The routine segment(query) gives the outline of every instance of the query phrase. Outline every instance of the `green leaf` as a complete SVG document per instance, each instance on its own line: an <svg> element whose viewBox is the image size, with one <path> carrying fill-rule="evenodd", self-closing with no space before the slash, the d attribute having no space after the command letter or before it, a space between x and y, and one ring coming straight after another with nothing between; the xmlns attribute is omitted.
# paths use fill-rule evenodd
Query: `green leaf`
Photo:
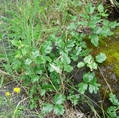
<svg viewBox="0 0 119 118"><path fill-rule="evenodd" d="M71 58L73 61L77 61L78 60L78 56L74 55L76 54L71 54Z"/></svg>
<svg viewBox="0 0 119 118"><path fill-rule="evenodd" d="M85 63L90 63L93 59L92 55L89 55L85 57L84 60Z"/></svg>
<svg viewBox="0 0 119 118"><path fill-rule="evenodd" d="M84 74L83 77L83 81L87 83L93 80L95 76L95 74L93 73L87 72L89 73Z"/></svg>
<svg viewBox="0 0 119 118"><path fill-rule="evenodd" d="M79 62L77 65L78 68L81 68L85 66L85 63L83 62Z"/></svg>
<svg viewBox="0 0 119 118"><path fill-rule="evenodd" d="M32 62L32 60L28 58L25 60L25 64L28 65L30 65Z"/></svg>
<svg viewBox="0 0 119 118"><path fill-rule="evenodd" d="M68 72L69 74L73 69L74 68L70 65L64 64L64 71Z"/></svg>
<svg viewBox="0 0 119 118"><path fill-rule="evenodd" d="M88 14L90 14L94 13L95 7L93 7L92 3L90 3L86 5L86 10Z"/></svg>
<svg viewBox="0 0 119 118"><path fill-rule="evenodd" d="M119 26L119 22L118 24L115 20L114 22L110 22L109 26L112 28L114 28L118 26Z"/></svg>
<svg viewBox="0 0 119 118"><path fill-rule="evenodd" d="M33 75L35 74L31 75L31 80L33 83L38 81L39 80L39 76L37 75Z"/></svg>
<svg viewBox="0 0 119 118"><path fill-rule="evenodd" d="M82 49L81 47L76 47L77 52L76 55L77 57L79 55Z"/></svg>
<svg viewBox="0 0 119 118"><path fill-rule="evenodd" d="M67 29L70 30L76 30L77 26L74 22L72 24L71 22Z"/></svg>
<svg viewBox="0 0 119 118"><path fill-rule="evenodd" d="M17 70L21 68L22 62L21 61L17 59L18 60L13 60L12 67L13 69Z"/></svg>
<svg viewBox="0 0 119 118"><path fill-rule="evenodd" d="M94 92L96 94L98 92L100 84L99 85L96 81L96 79L95 77L91 83L89 83L89 92L92 93Z"/></svg>
<svg viewBox="0 0 119 118"><path fill-rule="evenodd" d="M70 64L71 61L68 55L69 54L67 54L63 52L61 52L61 56L62 54L61 60L63 63Z"/></svg>
<svg viewBox="0 0 119 118"><path fill-rule="evenodd" d="M46 91L46 89L40 89L40 95L43 96L45 95Z"/></svg>
<svg viewBox="0 0 119 118"><path fill-rule="evenodd" d="M49 54L52 50L53 46L52 47L52 42L51 41L47 41L43 43L41 47L41 50L42 54L47 55L45 54Z"/></svg>
<svg viewBox="0 0 119 118"><path fill-rule="evenodd" d="M54 113L57 115L63 115L63 114L65 110L64 111L64 106L59 104L58 104L54 106Z"/></svg>
<svg viewBox="0 0 119 118"><path fill-rule="evenodd" d="M109 114L108 118L119 118L117 115L116 110L117 112L117 107L115 106L110 106L109 108L108 106L107 113Z"/></svg>
<svg viewBox="0 0 119 118"><path fill-rule="evenodd" d="M100 54L96 56L96 61L99 63L103 63L106 59L106 55L104 53L100 53Z"/></svg>
<svg viewBox="0 0 119 118"><path fill-rule="evenodd" d="M21 40L17 40L13 39L15 40L11 40L12 45L13 45L19 48L19 49L23 47L25 45L23 45Z"/></svg>
<svg viewBox="0 0 119 118"><path fill-rule="evenodd" d="M81 83L79 83L78 86L79 87L78 90L81 94L84 94L88 87L88 84L87 84L83 82Z"/></svg>
<svg viewBox="0 0 119 118"><path fill-rule="evenodd" d="M116 96L115 94L111 93L109 95L109 99L112 103L114 105L119 106L119 101Z"/></svg>
<svg viewBox="0 0 119 118"><path fill-rule="evenodd" d="M80 96L77 94L73 94L75 95L70 95L66 98L72 102L72 104L77 105L79 101Z"/></svg>
<svg viewBox="0 0 119 118"><path fill-rule="evenodd" d="M83 20L81 21L80 22L79 20L78 25L87 26L88 24L88 22ZM89 18L89 16L84 14L81 14L80 16L87 19Z"/></svg>
<svg viewBox="0 0 119 118"><path fill-rule="evenodd" d="M35 56L35 58L41 55L39 55L39 50L34 50L36 51L32 52L33 59Z"/></svg>
<svg viewBox="0 0 119 118"><path fill-rule="evenodd" d="M95 63L93 58L92 55L89 55L85 57L84 60L84 61L87 65L87 68L88 66L91 70L91 72L94 68L96 71L97 67L97 64Z"/></svg>
<svg viewBox="0 0 119 118"><path fill-rule="evenodd" d="M99 44L99 40L98 35L90 35L89 37L91 40L91 42L96 48Z"/></svg>
<svg viewBox="0 0 119 118"><path fill-rule="evenodd" d="M75 45L75 41L69 39L69 41L68 39L65 45L67 46L65 48L68 52L72 50L72 49Z"/></svg>
<svg viewBox="0 0 119 118"><path fill-rule="evenodd" d="M87 68L88 67L92 70L90 71L94 70L92 69L97 70L98 65L96 65L98 64L93 61L91 61L91 62L87 64Z"/></svg>
<svg viewBox="0 0 119 118"><path fill-rule="evenodd" d="M0 33L0 42L2 39L2 33Z"/></svg>
<svg viewBox="0 0 119 118"><path fill-rule="evenodd" d="M61 94L57 95L59 94L57 94L55 95L53 100L55 104L63 104L65 100L65 95Z"/></svg>
<svg viewBox="0 0 119 118"><path fill-rule="evenodd" d="M52 104L48 103L47 103L43 105L42 112L44 113L48 113L52 111L54 106Z"/></svg>
<svg viewBox="0 0 119 118"><path fill-rule="evenodd" d="M104 8L102 4L98 5L98 12L102 13L103 11L104 13Z"/></svg>

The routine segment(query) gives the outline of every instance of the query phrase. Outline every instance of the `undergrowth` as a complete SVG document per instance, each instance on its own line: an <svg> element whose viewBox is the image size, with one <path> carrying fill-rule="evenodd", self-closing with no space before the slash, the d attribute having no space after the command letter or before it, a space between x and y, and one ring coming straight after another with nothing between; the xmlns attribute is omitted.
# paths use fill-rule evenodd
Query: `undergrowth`
<svg viewBox="0 0 119 118"><path fill-rule="evenodd" d="M73 1L71 0L61 0L55 1L51 0L47 1L40 0L28 0L24 1L19 1L10 2L4 1L3 4L5 5L4 12L0 17L0 21L1 33L0 35L3 49L0 58L6 62L3 65L5 71L10 75L13 80L21 83L23 87L27 92L30 102L29 106L31 110L39 108L39 117L43 117L48 113L53 111L57 115L63 115L65 112L65 105L68 101L74 106L85 101L90 106L96 117L101 117L97 110L95 110L91 100L89 98L87 92L91 94L98 94L99 90L101 86L98 82L98 77L96 77L95 72L98 68L99 64L103 63L106 59L106 55L101 52L95 56L91 55L91 47L98 47L100 42L101 38L113 35L112 29L119 25L117 22L111 22L106 19L108 15L102 4L97 5L95 6L91 3L84 3L78 0ZM118 106L113 106L108 108L108 110L103 113L103 117L116 118L116 111L119 109ZM79 75L81 79L77 82L75 82L74 76L76 72L72 71L75 69L78 73L83 68L87 69L83 73L83 75ZM113 94L110 94L110 98L111 102L115 105L115 100L117 101ZM113 112L115 114L110 114Z"/></svg>

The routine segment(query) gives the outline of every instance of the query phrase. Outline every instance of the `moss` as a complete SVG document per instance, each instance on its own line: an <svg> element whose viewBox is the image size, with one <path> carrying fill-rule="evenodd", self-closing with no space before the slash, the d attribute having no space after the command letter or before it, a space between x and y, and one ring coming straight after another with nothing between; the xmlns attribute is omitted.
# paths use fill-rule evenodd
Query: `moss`
<svg viewBox="0 0 119 118"><path fill-rule="evenodd" d="M119 78L119 66L117 65L116 64L114 70L118 78Z"/></svg>
<svg viewBox="0 0 119 118"><path fill-rule="evenodd" d="M112 40L108 40L106 44L103 40L101 43L103 45L99 46L101 47L97 49L96 53L102 52L106 54L107 58L106 63L105 61L104 65L112 65L114 67L114 71L116 74L118 78L119 76L119 40L114 40L116 39Z"/></svg>
<svg viewBox="0 0 119 118"><path fill-rule="evenodd" d="M110 43L108 47L109 48L105 48L107 49L103 52L105 52L107 56L107 60L106 63L110 65L113 65L114 67L114 71L119 78L119 50L118 45L119 47L119 41L117 42L118 41L111 43Z"/></svg>
<svg viewBox="0 0 119 118"><path fill-rule="evenodd" d="M110 86L113 92L118 95L119 98L119 78L118 80L119 76L119 38L117 39L113 39L113 38L112 36L112 40L106 40L106 44L102 39L102 45L98 48L97 49L95 48L93 52L95 53L92 53L96 55L101 52L102 52L106 54L107 58L107 61L106 59L105 63L102 64L102 70L101 70L106 78L108 80L106 80ZM97 77L101 78L99 80L99 82L102 86L100 91L100 95L101 95L103 99L104 95L106 98L106 96L108 97L109 88L108 87L104 80L104 77L103 79L102 74L101 76L99 71L98 75L100 75Z"/></svg>

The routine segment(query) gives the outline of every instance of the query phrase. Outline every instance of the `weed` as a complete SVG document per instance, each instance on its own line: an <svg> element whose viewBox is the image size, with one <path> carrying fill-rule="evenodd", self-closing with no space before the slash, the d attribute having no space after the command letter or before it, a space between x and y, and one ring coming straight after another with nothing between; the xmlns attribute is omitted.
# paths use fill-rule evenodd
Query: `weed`
<svg viewBox="0 0 119 118"><path fill-rule="evenodd" d="M16 80L21 82L24 87L28 90L30 101L30 108L33 109L37 108L38 106L39 99L43 99L40 105L43 115L52 111L58 115L62 115L65 111L64 105L66 100L70 100L74 105L78 104L82 97L85 98L85 92L88 91L92 94L98 92L100 86L97 82L97 78L95 76L94 70L97 70L98 64L103 63L106 59L106 55L102 53L99 54L95 57L90 54L91 50L88 47L89 43L93 44L93 46L98 47L99 43L100 37L105 37L109 36L113 34L112 29L119 25L119 24L115 22L111 22L105 19L107 15L102 4L101 4L96 7L90 3L86 4L83 13L80 10L80 15L76 11L82 9L81 2L69 0L63 1L61 0L56 2L50 0L46 2L37 0L29 0L25 1L16 2L16 5L11 8L6 8L6 13L7 15L2 18L4 25L8 41L10 44L10 49L9 53L5 52L6 56L3 54L6 61L4 65L5 70ZM90 72L84 73L82 82L75 85L70 76L71 71L76 67L80 69L84 67L88 68ZM19 93L20 89L15 87L14 92ZM3 32L2 41L5 38ZM78 87L78 93L75 93L75 91ZM77 63L73 66L72 63ZM79 28L81 30L79 33Z"/></svg>
<svg viewBox="0 0 119 118"><path fill-rule="evenodd" d="M119 102L115 94L111 93L109 95L109 99L113 106L108 107L107 111L108 115L108 118L119 118L119 116L117 116L117 112L119 109Z"/></svg>

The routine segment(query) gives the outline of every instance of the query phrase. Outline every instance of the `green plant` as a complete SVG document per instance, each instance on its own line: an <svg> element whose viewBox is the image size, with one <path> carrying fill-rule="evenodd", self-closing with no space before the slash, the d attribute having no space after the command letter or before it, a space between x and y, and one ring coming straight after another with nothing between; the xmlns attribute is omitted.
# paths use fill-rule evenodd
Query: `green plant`
<svg viewBox="0 0 119 118"><path fill-rule="evenodd" d="M44 104L43 103L43 107L42 112L44 113L48 113L52 111L53 110L55 114L60 115L62 115L64 112L65 111L64 108L63 104L65 100L66 100L65 95L61 94L58 95L57 93L53 98L53 104L48 103Z"/></svg>
<svg viewBox="0 0 119 118"><path fill-rule="evenodd" d="M108 115L108 118L119 118L119 115L118 117L116 112L119 110L119 102L115 94L111 93L109 94L109 98L110 102L114 105L109 107L108 107L107 111Z"/></svg>
<svg viewBox="0 0 119 118"><path fill-rule="evenodd" d="M71 30L73 29L77 30L78 27L81 27L82 31L83 29L85 34L86 34L87 38L89 38L90 39L92 44L97 47L99 44L100 37L105 37L110 36L114 33L110 30L113 28L114 28L119 25L119 24L115 22L111 22L106 19L103 18L108 16L108 15L102 4L99 4L97 7L97 8L90 3L88 3L88 5L87 3L85 7L85 11L84 13L80 13L81 20L76 22L77 23L72 22L74 23L71 23L69 27L67 28ZM85 30L86 28L87 32Z"/></svg>
<svg viewBox="0 0 119 118"><path fill-rule="evenodd" d="M83 82L79 83L78 85L79 89L77 90L82 94L84 94L87 89L89 88L89 92L91 93L95 92L93 93L97 93L97 92L99 89L100 84L97 83L97 79L95 78L95 74L93 73L87 72L89 73L84 74L83 77Z"/></svg>
<svg viewBox="0 0 119 118"><path fill-rule="evenodd" d="M112 29L119 25L115 22L110 22L104 19L107 15L102 4L101 4L96 7L91 4L86 4L84 9L84 13L77 14L77 10L71 9L70 13L68 8L73 6L77 9L81 9L81 3L76 4L78 1L76 3L71 0L68 5L67 1L52 2L51 0L45 3L43 1L35 0L29 0L24 2L22 1L17 3L17 6L13 6L15 10L11 9L7 9L6 12L8 15L1 20L3 20L5 29L7 33L8 42L10 43L10 49L9 53L6 52L4 56L7 63L8 64L4 64L4 67L8 73L10 73L14 80L20 81L27 91L30 99L30 108L33 109L37 108L39 104L39 100L41 103L40 105L43 115L52 111L58 115L63 115L64 111L65 111L64 106L66 100L70 100L76 106L81 99L81 96L84 96L86 91L88 91L91 93L97 93L101 85L97 83L97 79L95 76L94 70L97 70L98 64L103 63L106 59L105 54L101 53L95 57L90 53L91 51L89 44L91 42L94 46L98 47L100 37L104 37L109 36L113 34ZM71 73L75 67L76 68L80 69L84 67L89 69L89 72L85 72L82 82L75 85L72 80L72 76ZM50 13L54 10L54 14L59 13L59 16L62 16L59 12L63 12L61 11L64 10L63 17L52 19ZM50 5L53 6L52 9L49 9ZM69 21L66 17L72 18ZM81 32L78 32L78 29L81 29ZM4 40L4 34L1 39ZM78 87L78 93L75 91ZM55 23L55 28L53 23Z"/></svg>

